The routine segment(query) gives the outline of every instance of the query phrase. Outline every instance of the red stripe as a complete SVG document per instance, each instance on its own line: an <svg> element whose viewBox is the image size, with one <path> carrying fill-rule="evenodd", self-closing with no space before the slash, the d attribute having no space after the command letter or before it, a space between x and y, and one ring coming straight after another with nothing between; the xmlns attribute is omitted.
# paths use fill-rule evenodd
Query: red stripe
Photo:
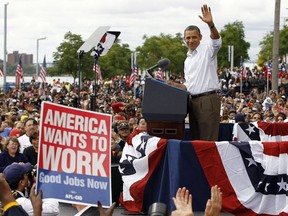
<svg viewBox="0 0 288 216"><path fill-rule="evenodd" d="M217 185L221 188L222 194L222 211L231 213L235 215L244 216L253 216L257 214L251 210L246 208L240 203L234 190L230 182L225 170L217 148L214 142L200 141L193 141L192 143L195 150L197 156L204 172L210 187Z"/></svg>
<svg viewBox="0 0 288 216"><path fill-rule="evenodd" d="M131 195L134 199L134 201L129 201L123 202L123 198L121 193L120 199L120 203L129 211L133 211L138 212L142 211L143 202L144 196L144 192L146 184L148 180L160 162L165 151L165 149L167 145L167 140L165 139L160 139L160 140L157 145L157 149L150 154L148 159L149 163L149 170L147 174L144 178L139 181L138 181L131 185L130 189L130 193Z"/></svg>
<svg viewBox="0 0 288 216"><path fill-rule="evenodd" d="M133 70L130 76L129 83L130 86L132 86L132 85L135 81L137 77L137 75L138 75L136 70Z"/></svg>
<svg viewBox="0 0 288 216"><path fill-rule="evenodd" d="M274 156L279 157L280 154L287 154L288 152L288 141L285 141L281 142L264 142L262 143L264 147L263 153L266 155Z"/></svg>
<svg viewBox="0 0 288 216"><path fill-rule="evenodd" d="M16 69L16 75L17 73L19 77L22 78L23 78L24 72L23 71L23 67L22 69L21 65L18 64L17 68Z"/></svg>
<svg viewBox="0 0 288 216"><path fill-rule="evenodd" d="M265 133L265 134L273 136L277 136L278 135L283 136L287 136L288 134L288 123L283 123L279 122L269 123L260 121L256 124L258 124L258 127L262 129Z"/></svg>

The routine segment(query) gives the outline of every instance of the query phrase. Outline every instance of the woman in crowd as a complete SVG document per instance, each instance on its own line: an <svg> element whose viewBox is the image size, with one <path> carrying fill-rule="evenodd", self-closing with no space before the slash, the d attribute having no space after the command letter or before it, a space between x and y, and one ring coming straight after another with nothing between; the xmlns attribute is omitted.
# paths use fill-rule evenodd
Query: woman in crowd
<svg viewBox="0 0 288 216"><path fill-rule="evenodd" d="M284 113L280 112L275 116L275 122L284 122L285 118L286 120L286 115Z"/></svg>
<svg viewBox="0 0 288 216"><path fill-rule="evenodd" d="M272 112L273 112L275 116L279 113L280 113L280 112L285 114L286 116L287 114L287 112L288 110L286 109L284 100L281 98L277 99L277 100L275 104L272 108Z"/></svg>
<svg viewBox="0 0 288 216"><path fill-rule="evenodd" d="M2 171L9 165L13 163L24 163L28 162L27 158L23 155L25 154L20 153L20 144L17 138L12 136L7 139L6 144L2 153L0 153L0 172L4 172Z"/></svg>

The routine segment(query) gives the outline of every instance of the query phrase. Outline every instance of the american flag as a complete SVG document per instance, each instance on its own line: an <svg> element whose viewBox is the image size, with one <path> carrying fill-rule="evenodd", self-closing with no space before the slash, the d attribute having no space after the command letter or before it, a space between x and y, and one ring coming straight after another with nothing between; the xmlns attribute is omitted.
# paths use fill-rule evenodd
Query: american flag
<svg viewBox="0 0 288 216"><path fill-rule="evenodd" d="M4 75L3 71L0 69L0 77L3 77Z"/></svg>
<svg viewBox="0 0 288 216"><path fill-rule="evenodd" d="M93 66L93 70L97 76L98 78L98 80L101 84L103 80L102 77L101 70L100 69L100 65L97 63L96 62Z"/></svg>
<svg viewBox="0 0 288 216"><path fill-rule="evenodd" d="M164 80L164 71L160 68L159 67L156 73L156 78L162 80Z"/></svg>
<svg viewBox="0 0 288 216"><path fill-rule="evenodd" d="M270 80L272 73L272 63L273 62L269 61L267 67L267 75Z"/></svg>
<svg viewBox="0 0 288 216"><path fill-rule="evenodd" d="M256 122L250 123L238 123L234 124L233 133L233 140L236 141L251 141L256 140L264 142L271 142L288 141L288 123L281 123L275 122L271 123L260 121Z"/></svg>
<svg viewBox="0 0 288 216"><path fill-rule="evenodd" d="M247 122L243 123L235 123L233 127L233 141L247 141L256 140L260 141L259 130L259 129L255 124L251 123L246 123Z"/></svg>
<svg viewBox="0 0 288 216"><path fill-rule="evenodd" d="M221 189L223 199L222 202L222 211L231 213L236 216L277 215L288 215L287 182L287 142L263 142L259 141L239 142L231 142L225 141L219 142L197 141L183 141L174 139L168 140L150 136L144 133L141 133L132 138L132 144L125 145L119 165L119 170L122 175L123 183L123 192L120 198L120 202L127 210L134 211L147 211L149 206L155 202L161 202L166 204L171 211L175 208L171 197L175 195L178 188L184 186L189 190L193 197L193 210L202 212L205 208L207 200L210 196L210 188L217 184Z"/></svg>
<svg viewBox="0 0 288 216"><path fill-rule="evenodd" d="M46 82L46 68L47 70L46 63L46 56L44 56L43 63L41 68L40 73L39 75L43 82Z"/></svg>
<svg viewBox="0 0 288 216"><path fill-rule="evenodd" d="M134 66L129 79L129 86L131 87L133 85L137 78L138 74L138 70L137 66Z"/></svg>
<svg viewBox="0 0 288 216"><path fill-rule="evenodd" d="M24 82L24 72L22 67L22 63L21 56L19 58L19 62L16 69L16 76L18 76L21 80L22 78L22 82Z"/></svg>

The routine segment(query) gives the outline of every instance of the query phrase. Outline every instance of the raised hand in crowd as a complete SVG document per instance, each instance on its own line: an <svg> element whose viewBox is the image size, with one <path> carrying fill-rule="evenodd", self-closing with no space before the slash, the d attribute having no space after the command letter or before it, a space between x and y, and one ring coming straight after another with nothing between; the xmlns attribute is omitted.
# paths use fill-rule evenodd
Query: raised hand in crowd
<svg viewBox="0 0 288 216"><path fill-rule="evenodd" d="M6 206L9 203L15 201L14 197L12 196L10 188L4 177L2 173L0 175L0 189L1 187L0 194L0 201L2 205L2 207Z"/></svg>
<svg viewBox="0 0 288 216"><path fill-rule="evenodd" d="M211 198L209 199L208 200L206 204L205 215L206 216L216 216L220 215L221 210L222 206L222 193L220 189L217 185L216 185L211 188Z"/></svg>
<svg viewBox="0 0 288 216"><path fill-rule="evenodd" d="M102 207L102 205L100 201L98 201L98 208L100 215L101 216L112 216L113 213L116 206L116 202L113 202L111 206L106 210L105 211Z"/></svg>
<svg viewBox="0 0 288 216"><path fill-rule="evenodd" d="M192 196L189 192L189 190L184 187L178 189L175 197L172 198L176 208L177 209L173 211L171 215L174 216L194 216L193 210L192 207ZM207 200L205 211L205 216L219 216L221 212L222 204L222 193L220 189L217 185L216 185L211 188L211 198Z"/></svg>
<svg viewBox="0 0 288 216"><path fill-rule="evenodd" d="M178 189L175 197L172 198L175 206L176 208L177 209L172 212L172 216L194 216L193 210L192 207L192 196L193 195L189 194L189 190L184 187Z"/></svg>

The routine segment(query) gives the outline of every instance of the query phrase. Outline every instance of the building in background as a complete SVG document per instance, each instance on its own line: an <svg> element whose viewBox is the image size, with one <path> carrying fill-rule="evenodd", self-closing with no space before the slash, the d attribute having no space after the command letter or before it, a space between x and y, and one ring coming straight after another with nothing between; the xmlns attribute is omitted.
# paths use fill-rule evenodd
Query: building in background
<svg viewBox="0 0 288 216"><path fill-rule="evenodd" d="M18 64L19 62L19 57L22 56L21 58L22 62L22 65L31 64L33 64L33 54L20 53L17 51L13 51L13 53L8 54L8 64Z"/></svg>

